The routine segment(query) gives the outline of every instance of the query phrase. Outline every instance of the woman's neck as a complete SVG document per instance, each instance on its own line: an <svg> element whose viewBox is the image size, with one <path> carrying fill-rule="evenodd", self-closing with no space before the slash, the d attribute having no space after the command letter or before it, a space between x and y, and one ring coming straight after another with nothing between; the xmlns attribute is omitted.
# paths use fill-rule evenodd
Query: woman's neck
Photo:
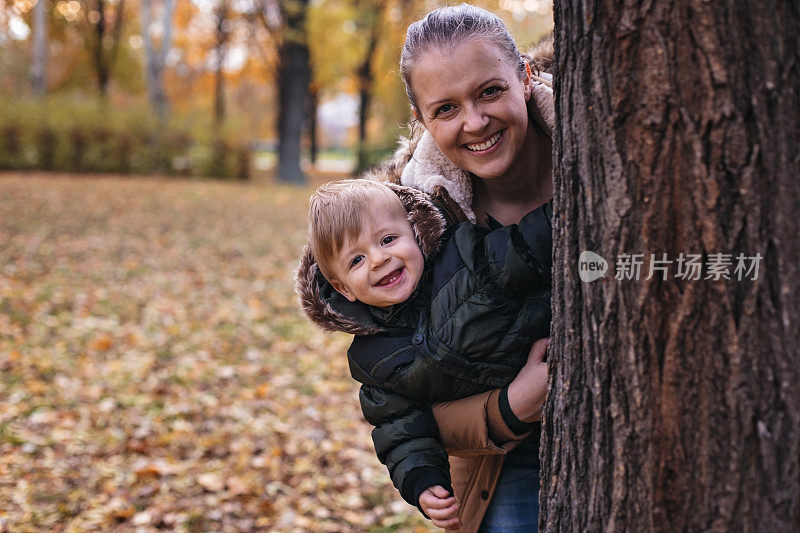
<svg viewBox="0 0 800 533"><path fill-rule="evenodd" d="M501 176L486 180L477 177L473 178L474 205L483 210L503 225L519 222L523 216L535 208L552 199L553 194L552 177L552 143L550 139L531 124L529 124L529 131L519 157L507 172Z"/></svg>

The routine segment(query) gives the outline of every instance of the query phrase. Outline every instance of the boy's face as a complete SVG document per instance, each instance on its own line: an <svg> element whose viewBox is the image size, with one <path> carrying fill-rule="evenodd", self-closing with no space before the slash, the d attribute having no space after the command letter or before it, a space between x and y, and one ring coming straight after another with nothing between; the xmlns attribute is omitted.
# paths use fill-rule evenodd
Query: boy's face
<svg viewBox="0 0 800 533"><path fill-rule="evenodd" d="M358 301L377 307L386 307L406 301L413 293L422 275L424 264L423 256L401 204L378 199L368 213L363 214L361 232L357 237L346 240L334 259L332 268L335 279L331 280L333 287L350 301Z"/></svg>

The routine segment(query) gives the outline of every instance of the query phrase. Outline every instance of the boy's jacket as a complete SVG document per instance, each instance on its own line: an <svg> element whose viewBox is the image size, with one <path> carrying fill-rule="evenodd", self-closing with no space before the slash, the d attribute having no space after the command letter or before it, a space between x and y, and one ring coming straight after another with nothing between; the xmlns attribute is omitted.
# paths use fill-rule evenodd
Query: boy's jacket
<svg viewBox="0 0 800 533"><path fill-rule="evenodd" d="M378 458L388 466L393 482L406 500L417 506L420 492L433 485L450 486L448 458L438 439L438 430L430 410L430 403L464 397L508 384L524 364L533 340L548 336L550 319L551 215L550 203L526 215L520 224L492 230L466 223L448 225L444 213L430 197L415 189L389 184L401 199L426 260L425 271L412 298L385 311L346 299L333 289L318 270L309 250L305 251L297 273L297 288L302 308L311 320L323 328L356 334L348 353L351 373L361 384L360 401L366 420L375 426L373 437Z"/></svg>

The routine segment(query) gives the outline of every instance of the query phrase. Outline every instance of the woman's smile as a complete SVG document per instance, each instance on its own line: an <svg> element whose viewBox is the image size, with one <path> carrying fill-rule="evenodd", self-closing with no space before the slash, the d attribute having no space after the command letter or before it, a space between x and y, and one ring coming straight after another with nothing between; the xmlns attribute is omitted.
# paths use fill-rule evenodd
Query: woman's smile
<svg viewBox="0 0 800 533"><path fill-rule="evenodd" d="M474 143L468 143L463 146L471 152L482 155L492 153L501 140L505 130L501 130L491 136L486 140Z"/></svg>

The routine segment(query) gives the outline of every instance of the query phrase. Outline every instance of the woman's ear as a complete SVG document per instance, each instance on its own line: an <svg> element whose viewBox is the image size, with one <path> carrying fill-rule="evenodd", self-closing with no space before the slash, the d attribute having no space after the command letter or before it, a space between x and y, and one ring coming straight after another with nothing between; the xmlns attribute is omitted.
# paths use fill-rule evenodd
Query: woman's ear
<svg viewBox="0 0 800 533"><path fill-rule="evenodd" d="M411 107L411 111L414 117L417 121L421 123L422 122L420 118L419 114L416 108L412 105Z"/></svg>
<svg viewBox="0 0 800 533"><path fill-rule="evenodd" d="M525 76L523 80L524 96L526 101L529 101L532 94L533 85L532 76L532 71L529 62L525 60Z"/></svg>

